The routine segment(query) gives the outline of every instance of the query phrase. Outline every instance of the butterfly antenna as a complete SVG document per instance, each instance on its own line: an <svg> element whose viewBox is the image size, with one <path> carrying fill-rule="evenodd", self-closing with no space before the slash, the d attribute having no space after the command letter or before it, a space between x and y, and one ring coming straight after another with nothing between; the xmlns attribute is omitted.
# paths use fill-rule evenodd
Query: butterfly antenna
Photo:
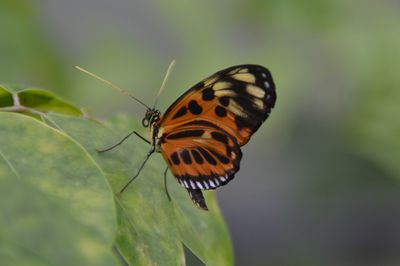
<svg viewBox="0 0 400 266"><path fill-rule="evenodd" d="M132 95L127 91L119 87L107 80L102 78L95 74L81 67L77 66L75 66L77 69L93 77L98 80L103 82L107 84L112 88L117 91L133 99L144 106L148 109L150 109L147 105Z"/></svg>
<svg viewBox="0 0 400 266"><path fill-rule="evenodd" d="M154 108L156 107L160 94L161 94L165 87L165 85L176 62L175 60L172 60L171 63L170 63L165 76L162 83L155 100L153 107Z"/></svg>

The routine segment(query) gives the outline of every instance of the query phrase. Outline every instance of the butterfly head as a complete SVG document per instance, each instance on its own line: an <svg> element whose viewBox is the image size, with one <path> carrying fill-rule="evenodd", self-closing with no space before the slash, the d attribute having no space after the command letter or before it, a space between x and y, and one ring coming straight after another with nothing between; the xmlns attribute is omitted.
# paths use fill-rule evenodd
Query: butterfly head
<svg viewBox="0 0 400 266"><path fill-rule="evenodd" d="M145 127L149 127L151 125L155 123L159 120L161 115L160 111L154 108L150 108L146 110L145 116L142 121L142 125Z"/></svg>

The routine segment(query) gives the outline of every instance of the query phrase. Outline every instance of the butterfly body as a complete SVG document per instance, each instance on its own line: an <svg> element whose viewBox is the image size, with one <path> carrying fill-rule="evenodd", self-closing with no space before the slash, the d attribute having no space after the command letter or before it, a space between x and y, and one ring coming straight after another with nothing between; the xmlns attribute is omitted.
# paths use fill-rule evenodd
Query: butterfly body
<svg viewBox="0 0 400 266"><path fill-rule="evenodd" d="M242 154L240 147L246 144L254 133L268 116L275 103L276 97L275 86L270 73L266 68L258 65L239 65L222 70L214 74L195 85L175 101L167 110L164 115L154 108L148 109L142 122L144 127L150 127L152 149L149 154L155 151L162 154L170 170L180 184L186 188L193 202L203 209L208 209L201 190L215 189L227 183L234 178L235 173L239 171Z"/></svg>

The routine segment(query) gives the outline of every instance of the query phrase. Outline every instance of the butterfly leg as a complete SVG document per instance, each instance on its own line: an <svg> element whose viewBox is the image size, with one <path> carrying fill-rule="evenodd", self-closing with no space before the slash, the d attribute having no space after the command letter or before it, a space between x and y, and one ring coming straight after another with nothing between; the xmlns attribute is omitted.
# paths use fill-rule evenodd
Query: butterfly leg
<svg viewBox="0 0 400 266"><path fill-rule="evenodd" d="M169 168L167 166L164 172L164 183L165 191L169 201L171 201L171 199L170 195L168 191L167 182L167 173Z"/></svg>
<svg viewBox="0 0 400 266"><path fill-rule="evenodd" d="M139 169L135 176L132 177L124 187L120 190L120 194L122 194L124 191L129 185L140 173L146 163L152 154L154 153L155 149L153 146L152 148L147 155L145 159Z"/></svg>
<svg viewBox="0 0 400 266"><path fill-rule="evenodd" d="M133 131L126 136L120 141L114 145L108 148L102 149L97 149L97 152L101 153L112 150L113 149L121 144L133 134L137 135L140 138L146 142L150 144L151 144L150 141L149 141L145 138L135 131Z"/></svg>
<svg viewBox="0 0 400 266"><path fill-rule="evenodd" d="M204 210L208 210L208 208L205 201L204 197L201 190L199 189L187 189L188 192L193 203L199 207Z"/></svg>

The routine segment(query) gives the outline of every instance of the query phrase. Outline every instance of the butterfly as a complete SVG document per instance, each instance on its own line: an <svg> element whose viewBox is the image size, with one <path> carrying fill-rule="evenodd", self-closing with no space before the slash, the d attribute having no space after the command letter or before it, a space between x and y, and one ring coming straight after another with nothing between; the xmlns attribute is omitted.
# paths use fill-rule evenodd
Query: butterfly
<svg viewBox="0 0 400 266"><path fill-rule="evenodd" d="M148 108L142 121L143 126L150 129L151 142L134 131L117 144L103 151L109 150L120 144L133 133L140 137L151 145L151 149L136 175L122 188L121 194L140 172L151 154L155 152L161 153L168 166L164 174L164 182L166 188L166 175L168 168L178 181L188 192L193 203L204 210L209 210L201 190L215 189L230 182L239 170L242 156L241 147L247 143L252 135L268 117L275 104L276 96L275 85L269 70L260 65L245 64L230 67L217 72L194 85L176 100L166 111L163 116L155 107L151 108L134 98Z"/></svg>

